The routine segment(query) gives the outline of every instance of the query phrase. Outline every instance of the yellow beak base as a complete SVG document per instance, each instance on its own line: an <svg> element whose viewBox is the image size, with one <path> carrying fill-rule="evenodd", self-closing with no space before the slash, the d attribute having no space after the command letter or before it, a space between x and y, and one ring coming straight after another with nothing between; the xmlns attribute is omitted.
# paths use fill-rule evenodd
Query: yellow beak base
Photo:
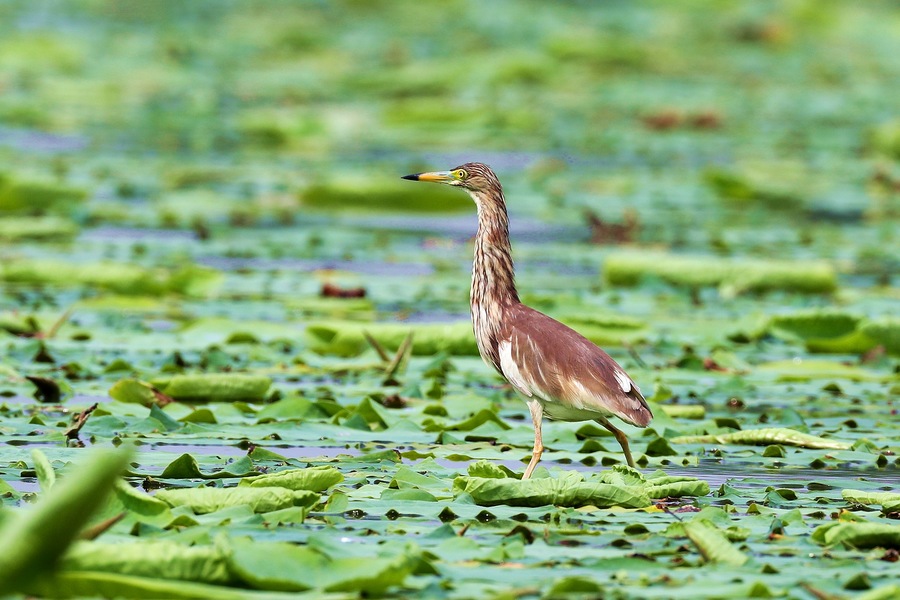
<svg viewBox="0 0 900 600"><path fill-rule="evenodd" d="M453 179L449 171L442 171L440 172L427 172L403 176L402 179L440 183L445 183L450 181Z"/></svg>

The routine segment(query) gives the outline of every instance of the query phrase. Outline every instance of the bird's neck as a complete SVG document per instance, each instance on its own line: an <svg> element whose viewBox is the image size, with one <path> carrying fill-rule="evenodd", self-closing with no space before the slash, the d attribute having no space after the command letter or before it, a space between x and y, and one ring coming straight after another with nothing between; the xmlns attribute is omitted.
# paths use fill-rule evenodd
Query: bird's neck
<svg viewBox="0 0 900 600"><path fill-rule="evenodd" d="M519 300L515 284L508 225L508 217L502 192L492 197L477 200L478 214L478 229L476 234L472 283L472 303L477 299L485 304L493 304L508 305Z"/></svg>
<svg viewBox="0 0 900 600"><path fill-rule="evenodd" d="M478 228L475 240L474 260L470 301L474 329L481 355L498 366L499 358L493 360L496 353L496 335L503 320L506 308L519 301L514 279L514 272L508 228L508 217L502 191L489 195L479 196L477 191L472 193L478 208Z"/></svg>

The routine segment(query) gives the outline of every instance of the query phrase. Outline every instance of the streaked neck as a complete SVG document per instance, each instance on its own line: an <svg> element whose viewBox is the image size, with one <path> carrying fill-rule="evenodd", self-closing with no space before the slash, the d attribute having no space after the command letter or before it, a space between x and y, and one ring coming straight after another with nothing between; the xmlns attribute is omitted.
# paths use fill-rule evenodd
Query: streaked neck
<svg viewBox="0 0 900 600"><path fill-rule="evenodd" d="M514 279L514 271L509 238L508 217L502 191L492 193L472 193L478 209L478 229L476 234L471 295L472 306L474 311L476 300L483 305L497 304L504 306L519 301Z"/></svg>
<svg viewBox="0 0 900 600"><path fill-rule="evenodd" d="M478 209L478 228L475 240L474 260L470 300L473 328L479 352L485 362L502 372L499 351L499 333L504 322L507 308L518 302L508 230L508 217L502 192L499 188L492 194L471 193Z"/></svg>

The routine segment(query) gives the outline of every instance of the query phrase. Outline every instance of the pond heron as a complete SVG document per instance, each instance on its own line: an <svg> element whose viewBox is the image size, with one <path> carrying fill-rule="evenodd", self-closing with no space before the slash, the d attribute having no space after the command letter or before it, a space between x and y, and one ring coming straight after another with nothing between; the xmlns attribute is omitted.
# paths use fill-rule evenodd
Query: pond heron
<svg viewBox="0 0 900 600"><path fill-rule="evenodd" d="M613 416L639 427L647 427L653 415L636 384L608 354L571 328L521 303L516 289L508 226L508 215L501 184L493 171L483 163L466 163L450 171L430 172L407 175L403 179L440 183L465 189L476 203L478 218L470 299L471 313L477 346L484 361L498 371L526 401L534 424L534 443L532 457L522 477L529 479L543 452L541 429L543 415L555 420L574 421L594 420L611 432L620 445L629 466L635 467L626 435L609 422Z"/></svg>

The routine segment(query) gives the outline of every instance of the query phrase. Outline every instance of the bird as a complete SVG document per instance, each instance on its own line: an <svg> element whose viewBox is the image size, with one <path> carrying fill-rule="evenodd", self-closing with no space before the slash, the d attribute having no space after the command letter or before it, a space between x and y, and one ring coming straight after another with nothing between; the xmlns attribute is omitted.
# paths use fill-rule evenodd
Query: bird
<svg viewBox="0 0 900 600"><path fill-rule="evenodd" d="M475 202L478 219L470 295L471 317L478 350L485 363L499 372L527 404L534 426L534 442L531 459L522 476L523 481L530 478L544 451L541 433L543 418L565 421L595 421L614 435L630 468L635 466L626 435L609 421L614 417L639 427L646 427L654 416L638 387L614 359L592 342L571 328L521 302L516 288L510 240L508 212L501 182L488 165L477 162L469 162L448 171L425 172L403 176L402 179L443 184L464 189Z"/></svg>

